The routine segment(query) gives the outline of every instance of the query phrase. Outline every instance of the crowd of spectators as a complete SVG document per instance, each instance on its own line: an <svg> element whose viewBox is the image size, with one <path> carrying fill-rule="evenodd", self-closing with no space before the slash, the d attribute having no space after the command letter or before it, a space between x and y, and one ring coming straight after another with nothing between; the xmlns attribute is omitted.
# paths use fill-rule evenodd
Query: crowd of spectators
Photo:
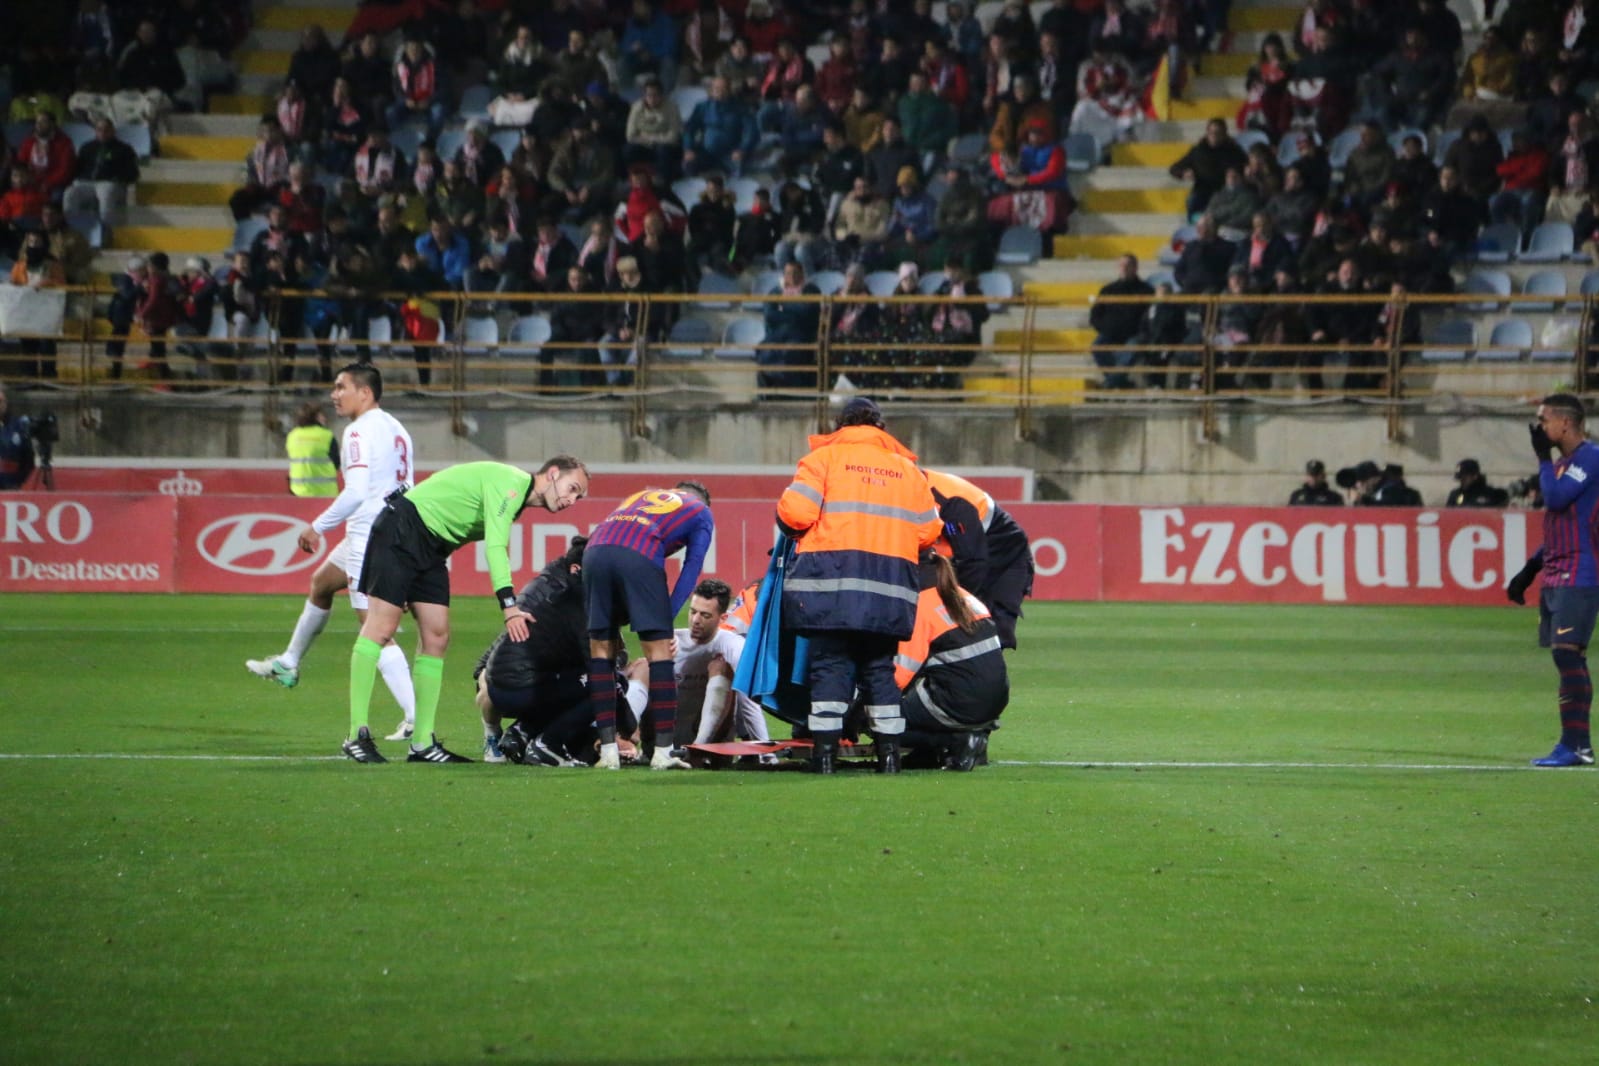
<svg viewBox="0 0 1599 1066"><path fill-rule="evenodd" d="M1288 41L1269 34L1247 79L1248 97L1236 117L1237 140L1222 117L1209 121L1204 137L1170 168L1172 176L1189 184L1186 209L1192 227L1177 234L1169 291L1188 294L1390 297L1386 301L1223 302L1209 336L1194 315L1177 329L1178 308L1163 308L1152 286L1127 270L1103 288L1104 295L1147 295L1149 303L1095 309L1096 359L1106 370L1105 387L1200 385L1197 373L1130 375L1130 366L1194 368L1199 345L1217 349L1218 386L1268 387L1270 374L1286 369L1307 388L1381 394L1391 346L1417 346L1422 334L1420 316L1402 296L1455 292L1457 272L1474 261L1484 225L1509 222L1525 238L1545 219L1573 223L1578 243L1599 251L1599 141L1584 96L1572 89L1599 78L1599 39L1588 23L1589 0L1509 5L1470 56L1463 55L1460 21L1441 0L1382 5L1310 0ZM1136 350L1172 343L1152 326L1165 310L1166 337L1178 337L1188 351ZM1340 146L1337 167L1328 150Z"/></svg>
<svg viewBox="0 0 1599 1066"><path fill-rule="evenodd" d="M1288 506L1394 506L1417 507L1424 505L1422 495L1405 481L1403 465L1395 463L1380 465L1370 459L1336 471L1333 484L1329 484L1325 463L1313 458L1305 464L1303 483L1290 494ZM1519 507L1542 507L1536 476L1515 482L1508 488L1494 486L1488 481L1476 459L1466 458L1457 462L1453 476L1457 486L1449 492L1444 503L1445 507L1509 507L1514 499Z"/></svg>
<svg viewBox="0 0 1599 1066"><path fill-rule="evenodd" d="M895 271L916 291L921 276L946 271L953 287L973 297L1007 226L1063 232L1073 209L1062 142L1092 57L1122 53L1144 77L1162 47L1133 12L1085 0L1056 0L1036 24L1027 4L1009 2L984 33L970 4L949 3L938 21L931 2L786 4L747 2L591 4L554 0L548 5L368 5L339 46L309 26L247 161L248 179L230 201L239 222L282 208L221 284L231 316L230 290L282 276L289 288L359 282L360 292L415 292L393 316L403 336L425 346L442 328L422 293L695 292L707 271L732 276L754 267L796 268L798 273ZM637 340L662 341L677 317L672 306L624 300L598 312L551 313L554 341L579 349L598 368L584 383L619 383ZM912 322L853 323L871 341L976 344L985 307L938 316L923 304ZM378 308L369 299L354 313L340 300L318 322L357 337ZM1203 21L1201 5L1168 4L1166 26ZM932 362L928 375L899 375L899 383L946 386L956 380ZM768 339L800 336L780 311L767 311ZM485 314L514 305L508 298L470 303Z"/></svg>
<svg viewBox="0 0 1599 1066"><path fill-rule="evenodd" d="M267 227L210 274L230 322L253 324L275 291L325 286L339 298L285 306L289 325L362 338L374 314L392 315L397 331L425 348L444 328L423 293L694 292L706 271L734 275L752 266L922 275L955 266L972 296L1006 226L1061 232L1074 209L1063 139L1068 130L1092 132L1101 145L1136 128L1146 84L1163 58L1203 52L1220 38L1228 4L1211 0L1055 0L1045 9L1011 0L984 27L971 4L908 0L790 3L749 0L497 3L364 4L342 42L308 25L247 161L249 178L230 201L237 220L267 215ZM1583 0L1510 4L1468 57L1458 19L1441 0L1310 0L1291 34L1266 38L1235 125L1267 135L1245 150L1220 118L1171 171L1191 184L1187 235L1168 288L1185 293L1426 293L1447 291L1484 222L1568 219L1584 241L1599 238L1591 172L1599 142L1577 89L1599 74L1599 51ZM61 133L62 96L160 92L181 110L230 81L227 58L249 28L248 4L171 0L126 5L85 0L12 61L13 95L37 123L31 139L0 147L0 252L15 256L47 203L108 217L139 169L111 122L75 154ZM1242 301L1223 310L1213 344L1338 343L1348 388L1381 388L1375 354L1418 326L1381 305L1322 303L1271 311ZM675 319L669 309L635 323L623 312L559 316L557 342L594 343L595 363L616 362L639 337L662 340ZM1156 303L1099 333L1101 345L1174 342L1181 310ZM1123 353L1099 353L1117 386L1136 382ZM1349 127L1360 140L1336 170L1326 149ZM1435 164L1437 136L1455 126L1464 130ZM416 296L387 307L372 294L399 290Z"/></svg>

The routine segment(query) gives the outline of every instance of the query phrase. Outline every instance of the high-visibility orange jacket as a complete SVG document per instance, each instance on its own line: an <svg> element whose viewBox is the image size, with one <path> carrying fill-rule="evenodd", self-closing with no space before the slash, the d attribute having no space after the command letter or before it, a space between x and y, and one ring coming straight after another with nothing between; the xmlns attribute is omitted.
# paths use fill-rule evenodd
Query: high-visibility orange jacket
<svg viewBox="0 0 1599 1066"><path fill-rule="evenodd" d="M884 430L869 426L848 426L834 432L810 437L811 452L799 462L794 480L780 497L776 516L782 528L797 539L796 558L783 586L783 618L786 628L877 633L903 639L912 633L919 585L916 562L921 550L933 546L941 527L930 489L915 464L916 456Z"/></svg>
<svg viewBox="0 0 1599 1066"><path fill-rule="evenodd" d="M928 567L922 570L923 588L919 595L915 627L911 637L901 642L895 657L896 681L903 691L914 683L920 686L920 700L947 728L964 729L996 720L1008 704L1008 675L998 632L987 610L973 594L961 589L968 607L978 622L971 633L955 625L943 603Z"/></svg>
<svg viewBox="0 0 1599 1066"><path fill-rule="evenodd" d="M750 584L738 593L721 622L720 628L729 630L741 636L747 636L754 618L761 582L757 581Z"/></svg>

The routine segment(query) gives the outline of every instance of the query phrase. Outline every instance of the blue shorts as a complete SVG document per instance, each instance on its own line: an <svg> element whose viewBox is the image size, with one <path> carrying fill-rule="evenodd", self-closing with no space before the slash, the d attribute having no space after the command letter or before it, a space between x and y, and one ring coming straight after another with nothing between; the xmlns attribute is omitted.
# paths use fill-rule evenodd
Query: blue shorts
<svg viewBox="0 0 1599 1066"><path fill-rule="evenodd" d="M1585 647L1589 643L1599 616L1599 587L1545 587L1540 590L1540 606L1539 645L1547 649L1555 644L1567 644Z"/></svg>
<svg viewBox="0 0 1599 1066"><path fill-rule="evenodd" d="M643 640L664 640L673 637L673 618L664 570L647 557L632 549L615 545L601 545L588 548L584 553L582 576L586 599L588 626L591 639L608 640L625 623Z"/></svg>

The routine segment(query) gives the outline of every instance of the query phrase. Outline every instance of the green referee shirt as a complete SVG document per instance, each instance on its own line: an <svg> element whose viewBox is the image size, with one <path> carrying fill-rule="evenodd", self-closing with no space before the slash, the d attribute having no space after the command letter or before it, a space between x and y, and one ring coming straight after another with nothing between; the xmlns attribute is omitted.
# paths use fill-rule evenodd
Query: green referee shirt
<svg viewBox="0 0 1599 1066"><path fill-rule="evenodd" d="M474 541L482 541L496 597L514 596L508 552L511 524L524 508L532 487L533 476L518 468L489 460L455 465L432 474L407 493L406 498L411 501L428 530L445 542L451 551Z"/></svg>

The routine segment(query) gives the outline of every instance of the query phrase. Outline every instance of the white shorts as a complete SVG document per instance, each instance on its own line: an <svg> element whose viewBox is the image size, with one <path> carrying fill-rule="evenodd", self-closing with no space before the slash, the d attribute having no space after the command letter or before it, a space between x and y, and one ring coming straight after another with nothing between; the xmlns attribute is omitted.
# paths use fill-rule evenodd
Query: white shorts
<svg viewBox="0 0 1599 1066"><path fill-rule="evenodd" d="M361 566L364 559L365 538L359 538L361 543L354 543L359 539L348 535L333 549L328 558L328 562L344 571L347 577L347 588L351 607L358 610L366 610L369 601L366 595L358 591L358 585Z"/></svg>

